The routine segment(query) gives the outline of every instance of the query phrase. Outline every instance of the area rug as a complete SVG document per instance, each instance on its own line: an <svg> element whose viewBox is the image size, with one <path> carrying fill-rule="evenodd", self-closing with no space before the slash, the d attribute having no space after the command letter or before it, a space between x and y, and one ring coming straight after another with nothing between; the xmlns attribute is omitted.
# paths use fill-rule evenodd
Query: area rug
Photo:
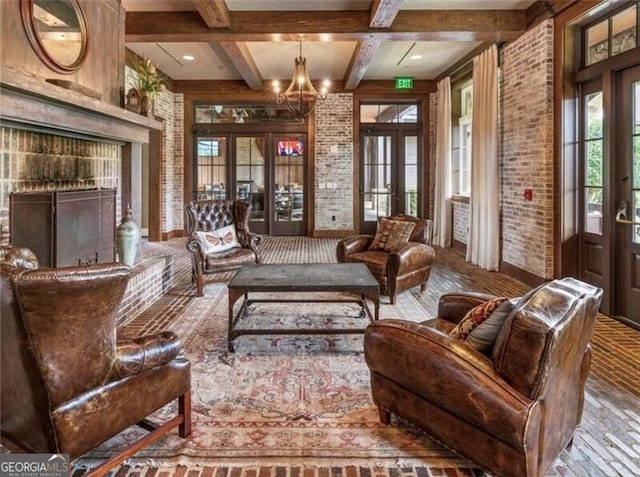
<svg viewBox="0 0 640 477"><path fill-rule="evenodd" d="M192 363L192 403L193 433L187 440L172 433L138 453L126 463L132 467L142 465L157 467L184 465L290 465L296 463L323 466L342 465L411 466L444 465L464 467L470 465L446 450L408 423L395 418L390 426L381 424L370 395L369 372L364 360L362 335L269 335L265 336L247 335L236 337L234 353L227 350L227 302L226 283L213 283L205 285L205 297L193 299L170 328L182 338L184 352ZM360 317L360 308L354 304L272 303L255 303L250 309L245 322L247 327L308 327L333 328L366 326L366 319ZM380 312L381 318L428 319L422 303L410 293L400 295L395 306L382 302ZM78 466L89 466L123 448L144 433L133 429L115 437L78 462ZM176 410L175 406L162 409L155 417L166 418Z"/></svg>

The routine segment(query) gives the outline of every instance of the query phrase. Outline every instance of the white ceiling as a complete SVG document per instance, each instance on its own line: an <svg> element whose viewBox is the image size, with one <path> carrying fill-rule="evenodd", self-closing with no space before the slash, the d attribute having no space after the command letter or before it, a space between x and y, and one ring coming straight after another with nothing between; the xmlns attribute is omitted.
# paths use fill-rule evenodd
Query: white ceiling
<svg viewBox="0 0 640 477"><path fill-rule="evenodd" d="M418 79L434 79L457 61L482 43L477 41L382 41L363 76L364 80L387 80L399 76L412 76ZM220 52L215 43L127 43L127 47L138 54L151 59L162 71L175 80L242 80L241 76ZM303 42L303 54L307 59L307 68L312 79L328 78L335 82L343 80L357 45L356 41L311 42ZM285 79L291 76L295 57L299 55L299 42L246 42L247 47L264 81L278 78ZM225 0L230 12L244 10L295 11L342 10L368 10L373 0L307 0L303 1L271 0ZM463 10L527 9L535 0L404 0L400 10L432 9ZM126 11L190 11L195 10L191 0L121 0ZM188 61L182 59L183 55L192 55L196 60ZM409 59L414 55L421 55L420 59Z"/></svg>

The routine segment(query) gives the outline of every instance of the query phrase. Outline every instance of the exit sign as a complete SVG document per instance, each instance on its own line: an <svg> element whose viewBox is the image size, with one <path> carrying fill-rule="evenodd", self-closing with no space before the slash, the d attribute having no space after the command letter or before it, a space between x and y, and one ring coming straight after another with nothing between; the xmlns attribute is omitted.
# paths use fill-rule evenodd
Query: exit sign
<svg viewBox="0 0 640 477"><path fill-rule="evenodd" d="M414 78L412 77L395 77L395 89L411 89L413 88L413 84Z"/></svg>

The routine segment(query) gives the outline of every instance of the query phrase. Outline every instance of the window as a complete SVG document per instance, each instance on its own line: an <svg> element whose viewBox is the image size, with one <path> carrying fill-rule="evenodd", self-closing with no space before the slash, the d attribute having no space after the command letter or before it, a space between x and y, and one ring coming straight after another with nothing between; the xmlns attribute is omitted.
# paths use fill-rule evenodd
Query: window
<svg viewBox="0 0 640 477"><path fill-rule="evenodd" d="M604 141L603 130L603 99L602 90L585 95L583 107L583 114L585 122L584 156L585 172L584 180L585 208L585 232L601 235L603 231L602 216L603 194L603 145Z"/></svg>
<svg viewBox="0 0 640 477"><path fill-rule="evenodd" d="M470 196L471 162L472 118L473 99L472 84L469 80L456 92L452 96L452 101L457 103L452 105L452 113L454 116L452 119L452 144L453 148L452 153L452 191L454 195Z"/></svg>
<svg viewBox="0 0 640 477"><path fill-rule="evenodd" d="M418 110L416 102L408 102L406 103L389 103L361 104L360 109L360 123L418 123Z"/></svg>
<svg viewBox="0 0 640 477"><path fill-rule="evenodd" d="M586 26L584 30L584 48L585 66L591 65L637 47L638 43L637 39L638 35L638 6L634 5L612 15L604 20L598 21L597 23Z"/></svg>

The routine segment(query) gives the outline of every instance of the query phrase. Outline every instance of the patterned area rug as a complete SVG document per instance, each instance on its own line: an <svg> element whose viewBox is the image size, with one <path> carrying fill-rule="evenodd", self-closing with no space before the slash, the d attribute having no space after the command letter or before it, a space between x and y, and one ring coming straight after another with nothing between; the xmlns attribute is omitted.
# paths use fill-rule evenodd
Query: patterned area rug
<svg viewBox="0 0 640 477"><path fill-rule="evenodd" d="M444 460L464 468L465 463L405 422L397 421L391 426L382 425L370 396L368 369L364 361L362 335L321 335L307 336L269 335L263 336L247 335L236 338L234 354L227 351L227 302L226 283L207 283L204 298L194 298L181 315L169 328L182 337L184 351L192 363L192 395L193 433L186 441L173 433L139 452L127 464L157 466L233 464L274 465L291 464L299 460L308 465L357 465L363 462L382 466L435 464ZM360 317L360 308L355 304L257 303L251 306L245 323L247 327L311 327L330 328L366 326L367 320ZM428 317L422 304L412 293L404 293L395 306L382 302L380 318L424 319ZM144 433L133 429L107 442L78 464L85 465L110 456ZM174 409L166 408L157 413L160 418L168 416Z"/></svg>

